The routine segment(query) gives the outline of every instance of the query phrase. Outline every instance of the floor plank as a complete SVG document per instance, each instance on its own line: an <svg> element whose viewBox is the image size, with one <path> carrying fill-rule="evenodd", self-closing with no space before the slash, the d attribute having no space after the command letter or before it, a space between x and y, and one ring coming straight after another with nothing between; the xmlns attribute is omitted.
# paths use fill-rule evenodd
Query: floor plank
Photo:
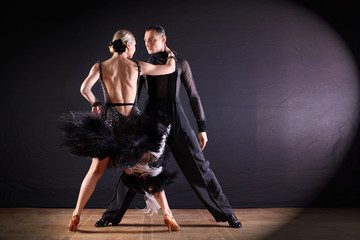
<svg viewBox="0 0 360 240"><path fill-rule="evenodd" d="M174 216L181 227L181 231L169 233L163 222L163 215L159 214L151 216L144 215L135 209L128 210L120 225L102 228L97 228L93 225L101 216L104 209L85 209L81 215L80 230L76 233L66 230L73 209L25 208L0 208L0 240L31 239L60 239L64 240L97 239L115 239L130 240L165 239L198 240L219 239L226 240L230 239L253 240L263 239L280 240L301 240L305 239L314 240L351 240L360 239L360 209L329 209L311 208L307 209L293 208L238 209L234 210L244 227L240 229L229 228L227 223L217 223L206 209L173 209Z"/></svg>

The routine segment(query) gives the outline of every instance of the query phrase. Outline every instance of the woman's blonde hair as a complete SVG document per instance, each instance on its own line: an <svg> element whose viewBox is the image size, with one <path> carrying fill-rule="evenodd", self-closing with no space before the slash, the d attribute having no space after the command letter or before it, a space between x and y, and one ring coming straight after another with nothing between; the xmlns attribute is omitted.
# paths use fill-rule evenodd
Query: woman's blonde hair
<svg viewBox="0 0 360 240"><path fill-rule="evenodd" d="M123 29L121 30L116 31L113 37L112 42L113 42L120 39L123 43L124 44L126 45L127 42L133 43L135 40L135 38L133 34L128 30ZM110 43L109 49L111 53L114 53L115 51L112 45Z"/></svg>

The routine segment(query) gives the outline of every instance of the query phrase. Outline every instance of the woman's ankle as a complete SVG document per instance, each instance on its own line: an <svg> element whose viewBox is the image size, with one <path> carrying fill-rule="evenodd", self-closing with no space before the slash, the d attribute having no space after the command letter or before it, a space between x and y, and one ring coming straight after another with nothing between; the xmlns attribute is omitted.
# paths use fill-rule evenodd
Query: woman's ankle
<svg viewBox="0 0 360 240"><path fill-rule="evenodd" d="M72 216L79 215L80 217L81 211L75 210L74 210Z"/></svg>
<svg viewBox="0 0 360 240"><path fill-rule="evenodd" d="M164 211L163 209L164 216L166 214L172 216L173 216L171 210L166 210Z"/></svg>

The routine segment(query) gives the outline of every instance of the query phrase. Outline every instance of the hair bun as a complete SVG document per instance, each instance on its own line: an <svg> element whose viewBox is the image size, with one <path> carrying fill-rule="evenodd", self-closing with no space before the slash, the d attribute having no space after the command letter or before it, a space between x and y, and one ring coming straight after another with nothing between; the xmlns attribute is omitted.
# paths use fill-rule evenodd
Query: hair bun
<svg viewBox="0 0 360 240"><path fill-rule="evenodd" d="M122 41L121 39L117 39L119 40L115 40L109 44L111 45L109 46L113 46L111 47L113 48L115 52L117 52L121 54L121 53L125 52L126 48L126 46Z"/></svg>

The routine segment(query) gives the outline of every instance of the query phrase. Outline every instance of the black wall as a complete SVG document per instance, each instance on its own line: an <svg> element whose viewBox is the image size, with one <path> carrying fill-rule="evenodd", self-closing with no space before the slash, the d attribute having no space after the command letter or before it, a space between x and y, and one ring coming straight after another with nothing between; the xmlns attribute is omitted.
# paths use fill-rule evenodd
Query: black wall
<svg viewBox="0 0 360 240"><path fill-rule="evenodd" d="M61 133L57 127L59 114L72 110L89 110L89 105L79 92L80 85L93 63L110 57L107 46L115 30L123 28L131 30L137 39L136 59L145 60L147 55L143 42L144 29L151 24L161 24L167 29L168 46L190 62L207 117L209 142L205 154L233 207L344 206L360 206L360 181L358 120L359 96L359 18L353 1L272 1L243 0L214 2L204 1L159 2L137 1L131 2L103 1L93 4L74 5L71 1L52 2L47 5L32 3L11 3L7 10L10 14L2 17L3 28L1 52L1 83L2 103L0 146L2 158L0 165L0 207L74 207L81 182L90 164L88 160L74 157L58 146L61 140ZM172 208L199 208L203 207L181 174L176 183L167 189L167 194ZM107 207L119 175L116 170L107 170L86 207ZM194 127L194 122L185 92L182 88L182 102ZM139 195L132 207L143 207L143 199ZM95 91L100 98L99 86L95 86ZM173 159L169 167L177 169Z"/></svg>

